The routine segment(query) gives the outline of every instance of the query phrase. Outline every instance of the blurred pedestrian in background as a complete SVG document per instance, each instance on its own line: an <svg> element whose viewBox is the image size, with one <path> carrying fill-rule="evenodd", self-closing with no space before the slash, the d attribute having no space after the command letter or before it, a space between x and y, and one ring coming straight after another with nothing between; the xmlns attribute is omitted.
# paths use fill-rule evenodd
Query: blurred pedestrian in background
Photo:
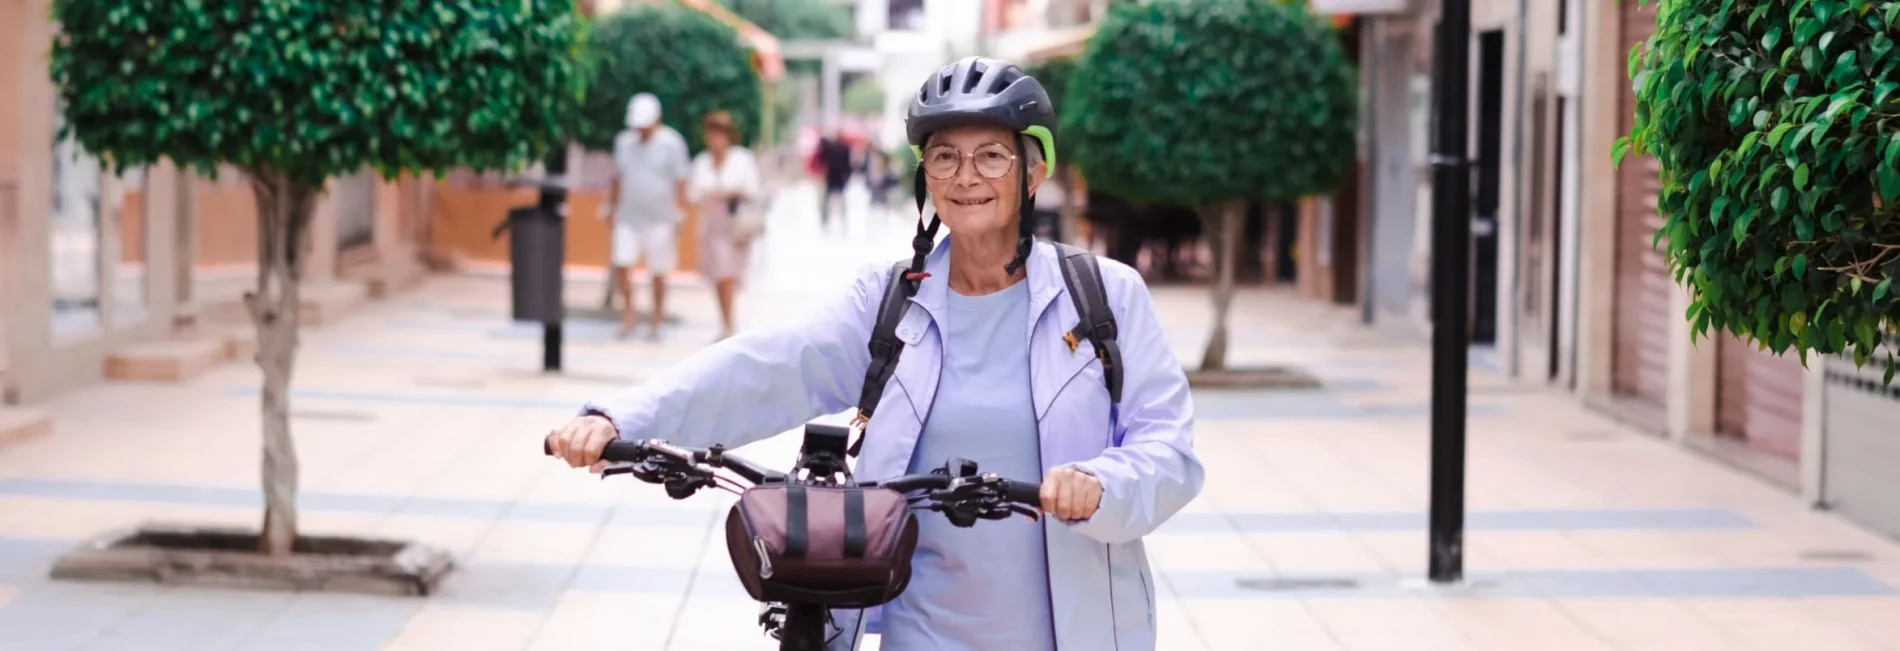
<svg viewBox="0 0 1900 651"><path fill-rule="evenodd" d="M837 211L840 227L845 229L844 200L844 189L852 174L852 155L850 149L836 127L831 127L820 142L815 155L825 186L821 207L821 226L829 231L833 210Z"/></svg>
<svg viewBox="0 0 1900 651"><path fill-rule="evenodd" d="M719 111L707 115L701 124L706 148L693 162L689 193L700 217L699 230L700 255L698 265L703 275L714 283L722 324L720 340L731 336L734 330L734 295L737 282L743 274L752 240L763 231L759 171L753 152L737 143L739 137L729 112Z"/></svg>
<svg viewBox="0 0 1900 651"><path fill-rule="evenodd" d="M610 200L602 209L612 211L612 266L619 271L611 281L616 284L623 302L620 337L631 335L637 325L632 286L632 267L642 262L652 278L653 302L648 339L658 340L664 313L666 276L677 264L677 223L693 211L687 196L691 162L687 142L678 132L660 122L661 104L655 95L640 92L629 101L626 117L627 130L616 135L613 152L615 175Z"/></svg>

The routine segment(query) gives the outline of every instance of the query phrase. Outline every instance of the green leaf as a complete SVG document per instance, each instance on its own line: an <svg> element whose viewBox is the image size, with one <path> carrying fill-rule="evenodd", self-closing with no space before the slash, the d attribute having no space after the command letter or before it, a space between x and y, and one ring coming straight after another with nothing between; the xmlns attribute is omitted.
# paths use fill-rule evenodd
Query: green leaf
<svg viewBox="0 0 1900 651"><path fill-rule="evenodd" d="M1890 165L1882 165L1877 170L1878 193L1882 201L1889 204L1900 202L1900 172Z"/></svg>
<svg viewBox="0 0 1900 651"><path fill-rule="evenodd" d="M1793 184L1796 189L1805 189L1809 179L1809 167L1807 163L1802 163L1795 168L1793 172Z"/></svg>
<svg viewBox="0 0 1900 651"><path fill-rule="evenodd" d="M1762 49L1772 51L1779 43L1783 33L1783 29L1779 26L1775 26L1768 29L1762 37L1761 41Z"/></svg>
<svg viewBox="0 0 1900 651"><path fill-rule="evenodd" d="M1807 258L1805 254L1798 253L1793 257L1792 264L1792 269L1794 276L1798 279L1804 278L1805 272L1807 268Z"/></svg>
<svg viewBox="0 0 1900 651"><path fill-rule="evenodd" d="M1781 141L1788 131L1794 128L1793 124L1783 123L1775 128L1769 133L1767 141L1770 147L1778 147Z"/></svg>
<svg viewBox="0 0 1900 651"><path fill-rule="evenodd" d="M1770 205L1776 213L1785 211L1789 198L1789 190L1785 187L1778 187L1772 192Z"/></svg>
<svg viewBox="0 0 1900 651"><path fill-rule="evenodd" d="M1858 296L1861 290L1863 282L1860 277L1853 277L1851 280L1851 294L1857 296Z"/></svg>
<svg viewBox="0 0 1900 651"><path fill-rule="evenodd" d="M1626 136L1617 138L1614 142L1612 148L1612 156L1613 166L1620 167L1624 158L1630 150L1630 139Z"/></svg>
<svg viewBox="0 0 1900 651"><path fill-rule="evenodd" d="M1712 206L1711 213L1712 224L1718 227L1721 225L1724 214L1729 204L1729 198L1726 196L1720 196L1715 199Z"/></svg>
<svg viewBox="0 0 1900 651"><path fill-rule="evenodd" d="M1885 277L1877 285L1874 290L1873 297L1875 301L1883 300L1889 294L1892 277Z"/></svg>
<svg viewBox="0 0 1900 651"><path fill-rule="evenodd" d="M1752 209L1743 212L1735 222L1732 228L1732 238L1734 243L1738 245L1745 240L1748 234L1750 226L1757 216L1758 212Z"/></svg>
<svg viewBox="0 0 1900 651"><path fill-rule="evenodd" d="M1787 325L1790 332L1797 336L1801 335L1805 331L1807 323L1807 316L1805 312L1795 312L1789 315Z"/></svg>

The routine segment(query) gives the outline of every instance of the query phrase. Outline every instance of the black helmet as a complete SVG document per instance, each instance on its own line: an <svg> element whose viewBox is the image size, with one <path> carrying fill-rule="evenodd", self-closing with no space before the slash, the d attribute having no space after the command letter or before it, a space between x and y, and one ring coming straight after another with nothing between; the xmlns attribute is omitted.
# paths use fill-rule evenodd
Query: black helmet
<svg viewBox="0 0 1900 651"><path fill-rule="evenodd" d="M995 124L1035 138L1043 149L1043 156L1053 176L1055 135L1057 122L1055 110L1044 87L1014 64L983 57L967 57L943 67L921 87L911 103L906 118L907 137L913 148L921 148L932 134L949 127L968 124Z"/></svg>
<svg viewBox="0 0 1900 651"><path fill-rule="evenodd" d="M973 124L999 125L1038 141L1050 176L1054 176L1056 115L1044 86L1013 64L983 57L967 57L943 67L921 87L911 103L906 118L907 137L920 162L922 157L921 149L932 134L950 127ZM906 280L906 291L914 295L940 223L933 214L927 227L921 220L913 244L914 256ZM1012 275L1025 264L1033 243L1031 216L1032 202L1028 192L1028 173L1018 176L1023 190L1019 208L1020 236L1017 255L1005 268ZM921 218L927 200L923 172L913 174L914 193Z"/></svg>

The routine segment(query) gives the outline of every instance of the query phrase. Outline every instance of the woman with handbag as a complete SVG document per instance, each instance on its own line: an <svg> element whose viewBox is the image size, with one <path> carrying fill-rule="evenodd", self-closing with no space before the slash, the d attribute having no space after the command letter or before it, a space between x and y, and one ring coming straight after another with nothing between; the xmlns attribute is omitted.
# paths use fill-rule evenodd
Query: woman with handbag
<svg viewBox="0 0 1900 651"><path fill-rule="evenodd" d="M736 144L738 133L728 112L720 111L705 115L702 126L706 149L694 159L688 194L697 205L700 218L698 267L702 275L714 283L722 322L721 340L730 337L734 330L734 293L749 256L750 242L758 235L762 225L759 220L760 184L757 163L751 151Z"/></svg>

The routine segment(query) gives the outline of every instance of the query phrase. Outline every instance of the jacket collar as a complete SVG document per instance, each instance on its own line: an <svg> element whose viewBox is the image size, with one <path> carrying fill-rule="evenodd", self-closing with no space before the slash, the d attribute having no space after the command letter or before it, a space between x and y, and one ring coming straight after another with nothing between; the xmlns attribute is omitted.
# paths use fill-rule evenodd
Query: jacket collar
<svg viewBox="0 0 1900 651"><path fill-rule="evenodd" d="M1031 324L1035 322L1051 302L1066 291L1066 286L1061 277L1060 267L1054 245L1038 239L1033 245L1026 267L1028 272L1025 280L1029 285ZM931 319L941 319L947 307L951 239L945 235L926 259L925 269L928 275L911 301L925 310ZM913 345L922 334L922 328L911 328L909 333L900 332L900 338Z"/></svg>

